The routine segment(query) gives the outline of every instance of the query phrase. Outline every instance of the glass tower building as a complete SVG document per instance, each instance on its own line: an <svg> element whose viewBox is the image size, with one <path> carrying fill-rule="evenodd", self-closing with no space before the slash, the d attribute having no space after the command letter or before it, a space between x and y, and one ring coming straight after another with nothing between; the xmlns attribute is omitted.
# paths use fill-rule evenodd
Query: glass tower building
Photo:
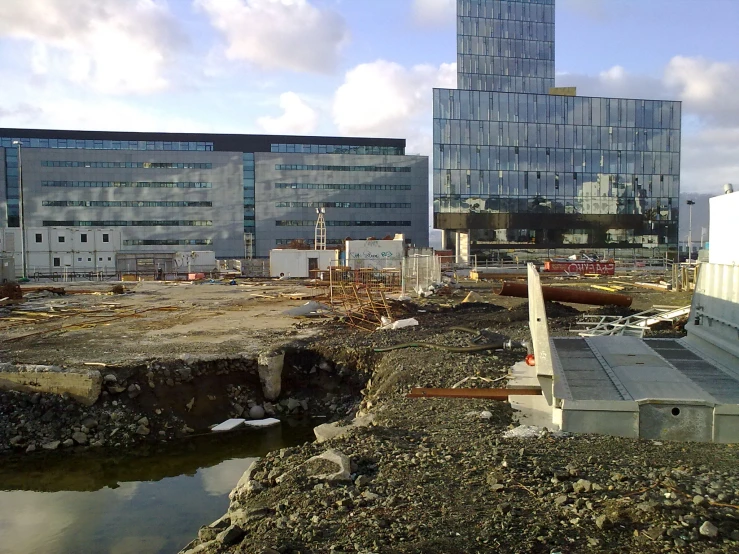
<svg viewBox="0 0 739 554"><path fill-rule="evenodd" d="M593 250L607 250L609 255L661 255L676 248L680 165L681 103L670 101L575 96L574 89L554 89L554 0L458 0L458 90L434 89L434 146L433 165L435 227L442 230L445 246L455 248L460 259L473 254L483 258L498 250L547 250L550 255Z"/></svg>

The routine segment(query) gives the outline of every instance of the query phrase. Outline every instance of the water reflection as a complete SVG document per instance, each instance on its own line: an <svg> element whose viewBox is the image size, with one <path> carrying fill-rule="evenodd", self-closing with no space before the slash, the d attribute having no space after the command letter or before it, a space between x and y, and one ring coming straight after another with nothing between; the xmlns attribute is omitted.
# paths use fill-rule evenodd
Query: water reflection
<svg viewBox="0 0 739 554"><path fill-rule="evenodd" d="M29 553L60 554L88 552L119 554L175 553L196 536L198 527L215 519L224 513L228 506L227 496L253 458L269 451L311 440L311 424L289 426L284 424L282 428L243 432L226 436L207 436L164 447L142 448L126 456L77 455L56 460L52 457L6 461L0 468L0 553L14 554Z"/></svg>

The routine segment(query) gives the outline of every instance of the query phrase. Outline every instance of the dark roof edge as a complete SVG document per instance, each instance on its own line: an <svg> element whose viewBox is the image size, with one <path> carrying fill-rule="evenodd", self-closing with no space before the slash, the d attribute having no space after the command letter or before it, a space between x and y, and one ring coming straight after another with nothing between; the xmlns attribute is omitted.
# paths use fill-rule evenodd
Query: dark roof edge
<svg viewBox="0 0 739 554"><path fill-rule="evenodd" d="M0 136L19 138L65 139L84 140L123 140L156 141L209 142L213 142L216 150L226 150L225 146L231 147L243 144L243 148L236 148L235 150L248 150L276 143L315 144L326 144L368 146L389 146L406 148L406 139L388 138L281 135L232 134L196 133L143 132L121 131L104 131L4 128L0 128Z"/></svg>

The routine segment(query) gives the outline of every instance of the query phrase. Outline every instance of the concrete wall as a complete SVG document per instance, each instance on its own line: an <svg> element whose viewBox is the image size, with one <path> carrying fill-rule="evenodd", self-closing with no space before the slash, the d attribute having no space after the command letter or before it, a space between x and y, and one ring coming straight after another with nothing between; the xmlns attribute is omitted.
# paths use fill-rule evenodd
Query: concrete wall
<svg viewBox="0 0 739 554"><path fill-rule="evenodd" d="M264 257L282 241L301 239L312 242L314 238L314 224L317 217L315 207L276 207L279 202L314 202L384 204L410 204L410 208L366 207L326 207L327 238L330 243L348 238L363 239L372 236L379 239L402 232L415 246L427 246L429 238L429 201L428 158L424 156L382 156L376 155L256 153L255 157L256 189L256 257ZM338 171L301 169L297 170L277 170L276 164L303 165L410 167L411 172ZM410 226L339 226L331 224L338 221L409 221ZM276 188L277 183L303 183L307 184L350 185L344 189ZM313 224L301 226L277 226L276 221L305 221ZM379 190L382 185L410 185L410 190ZM351 185L371 185L371 190L351 189Z"/></svg>
<svg viewBox="0 0 739 554"><path fill-rule="evenodd" d="M0 364L0 389L34 393L38 392L58 394L68 394L77 401L88 406L94 404L101 392L102 378L98 370L81 370L77 371L53 366Z"/></svg>
<svg viewBox="0 0 739 554"><path fill-rule="evenodd" d="M168 252L189 248L186 244L142 245L131 241L154 240L212 240L210 245L192 245L193 248L215 250L218 257L241 257L243 253L243 204L242 195L243 169L242 154L229 152L88 150L27 148L23 152L23 175L26 227L44 227L43 221L195 221L209 222L201 226L119 226L125 251ZM115 168L71 167L44 167L41 161L56 161L123 162L211 163L213 169ZM61 181L202 182L211 183L211 188L53 187L42 186L42 181ZM44 201L69 201L212 201L212 207L138 207L89 207L43 206Z"/></svg>
<svg viewBox="0 0 739 554"><path fill-rule="evenodd" d="M739 191L734 193L710 198L710 238L709 261L713 264L739 265L739 247L736 242L739 235Z"/></svg>

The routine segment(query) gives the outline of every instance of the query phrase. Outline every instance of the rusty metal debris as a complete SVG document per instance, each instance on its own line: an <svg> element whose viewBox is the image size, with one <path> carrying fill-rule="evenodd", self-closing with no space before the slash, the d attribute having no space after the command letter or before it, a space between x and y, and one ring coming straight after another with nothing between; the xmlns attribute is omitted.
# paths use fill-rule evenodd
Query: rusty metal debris
<svg viewBox="0 0 739 554"><path fill-rule="evenodd" d="M594 305L630 307L633 300L631 296L620 294L569 289L547 286L541 286L542 292L545 301L555 301ZM526 283L504 281L495 292L501 296L507 296L523 298L528 298L528 287Z"/></svg>
<svg viewBox="0 0 739 554"><path fill-rule="evenodd" d="M510 395L516 396L518 395L531 396L542 395L541 387L508 389L504 388L458 388L454 389L444 388L413 388L406 398L458 398L481 399L497 400L506 401Z"/></svg>
<svg viewBox="0 0 739 554"><path fill-rule="evenodd" d="M373 331L383 324L381 318L393 319L387 300L386 294L400 291L400 284L396 273L388 273L381 270L369 270L365 269L355 270L344 267L335 267L329 269L329 302L332 309L336 314L344 318L345 322L351 326L368 331Z"/></svg>

